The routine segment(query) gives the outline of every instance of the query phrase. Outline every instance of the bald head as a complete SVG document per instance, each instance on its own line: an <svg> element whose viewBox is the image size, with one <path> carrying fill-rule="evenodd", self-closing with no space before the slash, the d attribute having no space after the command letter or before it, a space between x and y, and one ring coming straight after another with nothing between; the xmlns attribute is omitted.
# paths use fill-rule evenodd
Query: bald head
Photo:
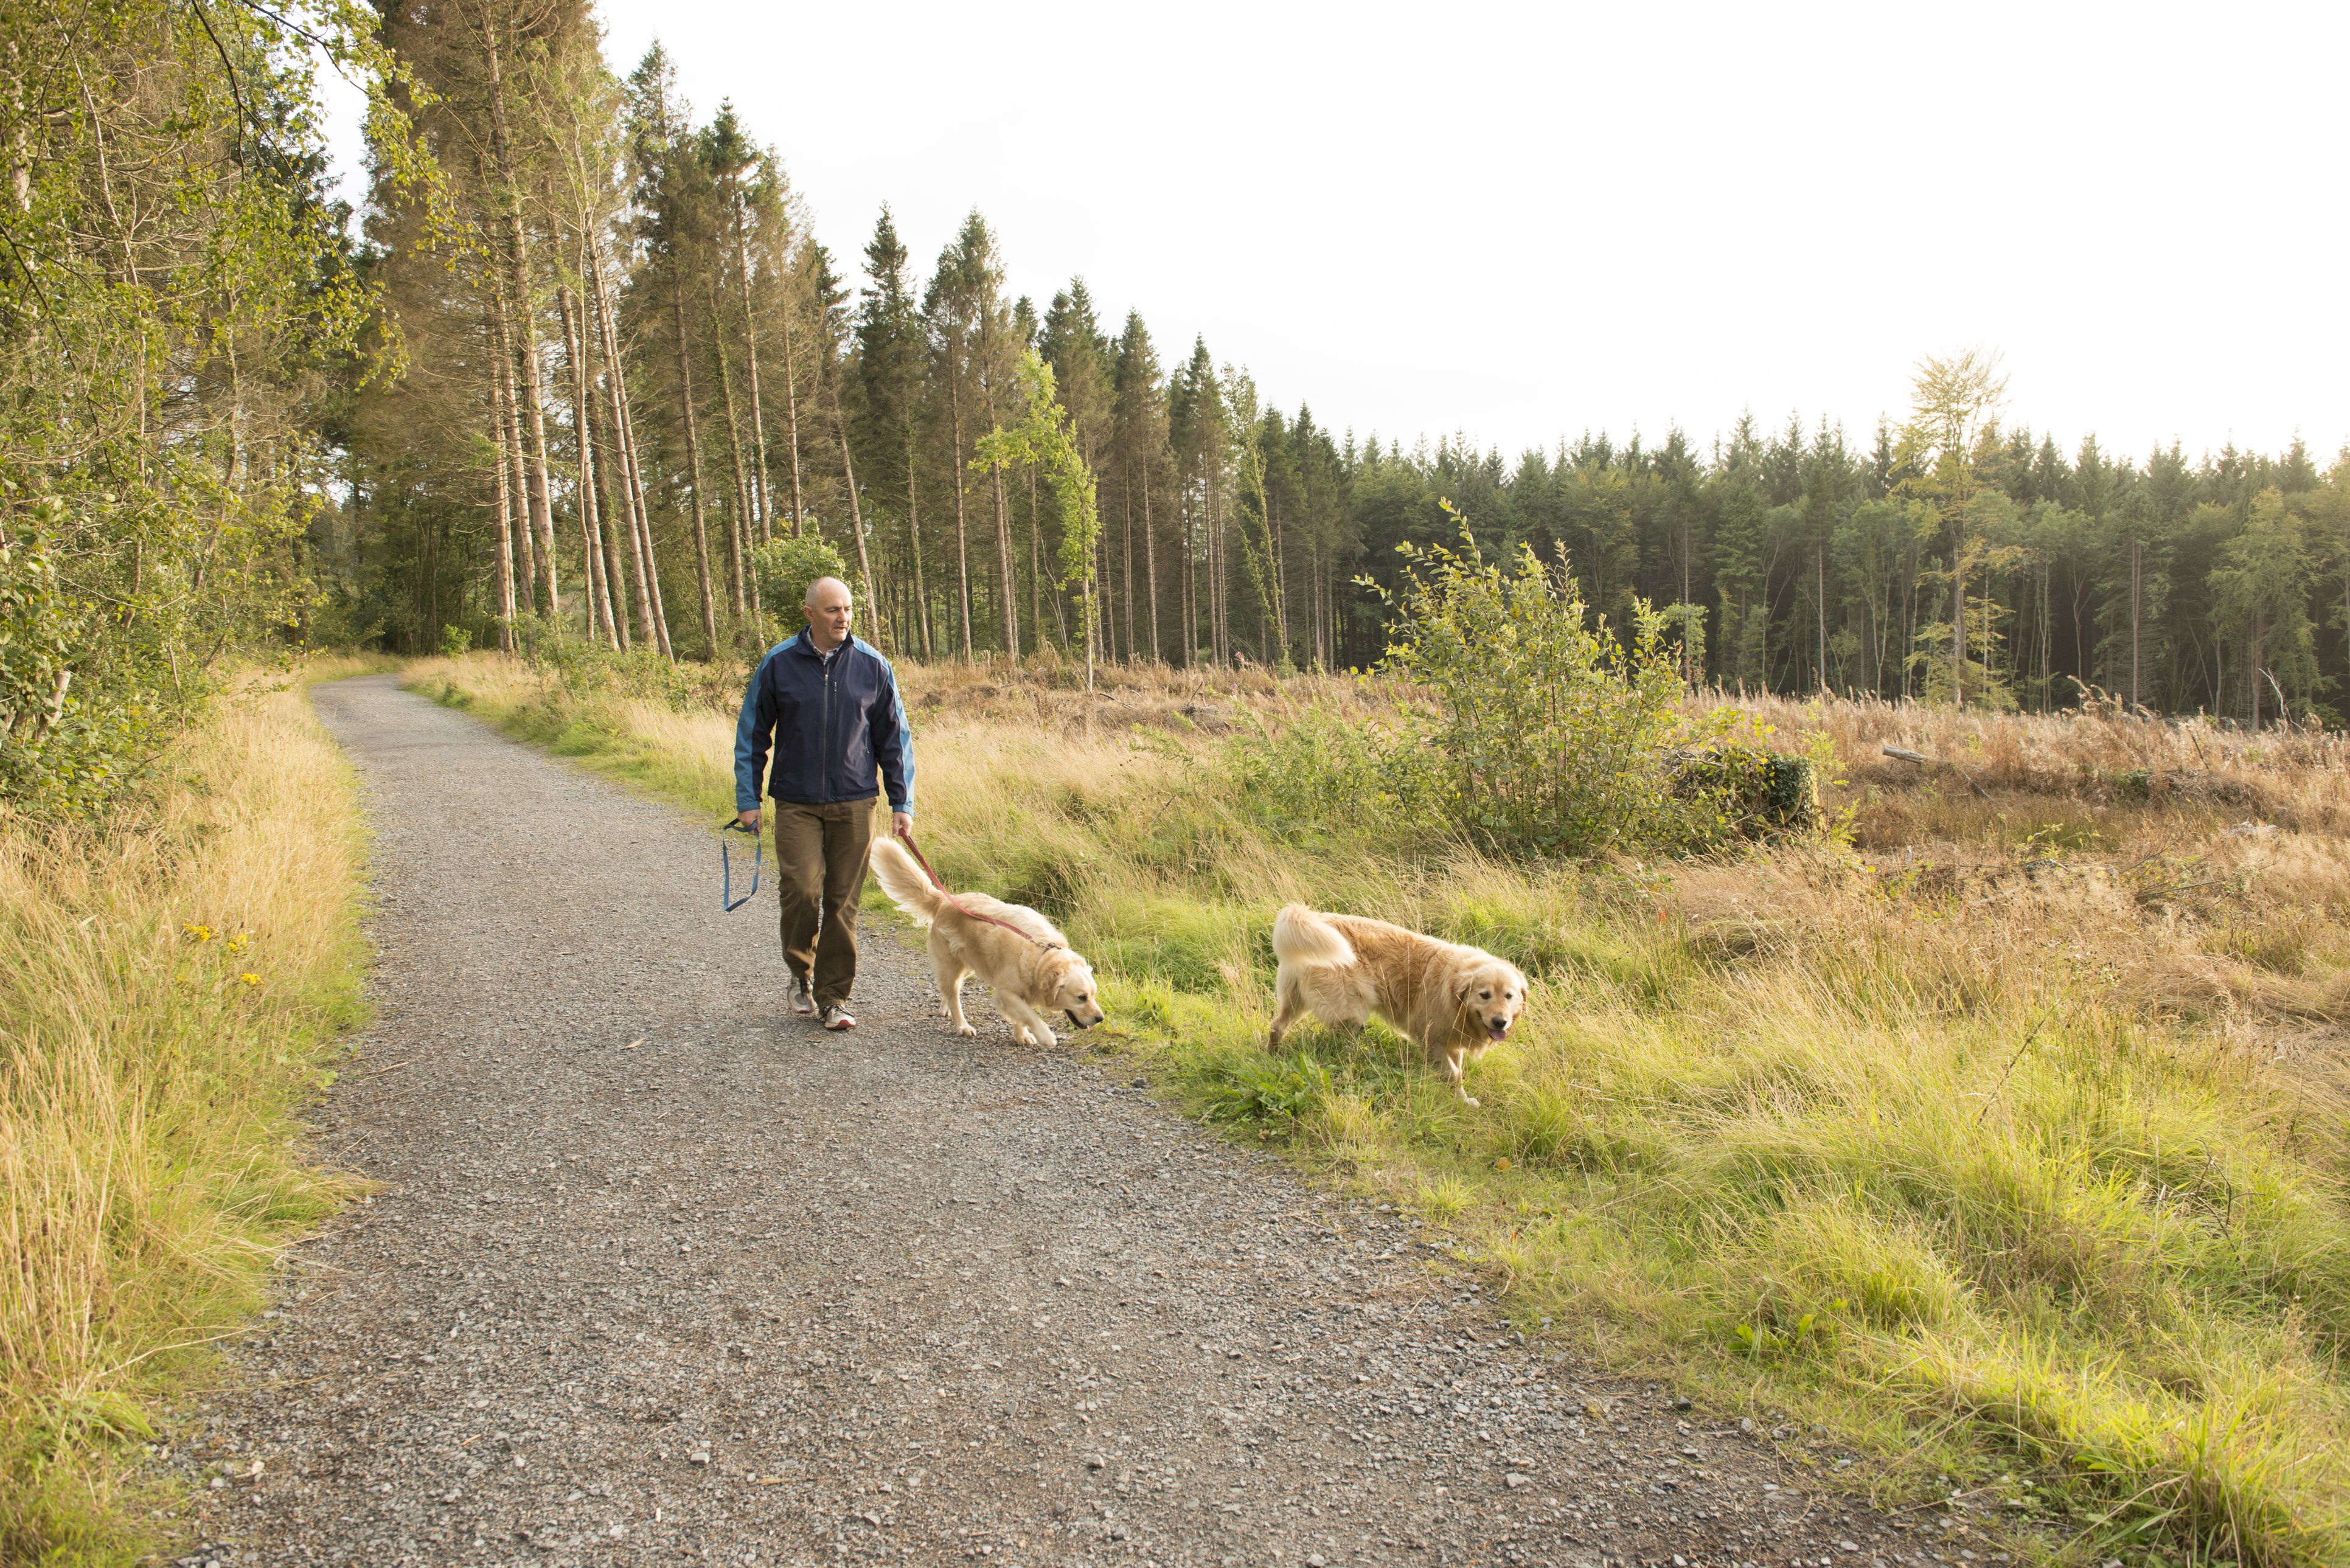
<svg viewBox="0 0 2350 1568"><path fill-rule="evenodd" d="M821 576L810 584L804 597L804 611L811 638L818 649L828 654L848 636L852 613L852 597L847 584L836 576Z"/></svg>

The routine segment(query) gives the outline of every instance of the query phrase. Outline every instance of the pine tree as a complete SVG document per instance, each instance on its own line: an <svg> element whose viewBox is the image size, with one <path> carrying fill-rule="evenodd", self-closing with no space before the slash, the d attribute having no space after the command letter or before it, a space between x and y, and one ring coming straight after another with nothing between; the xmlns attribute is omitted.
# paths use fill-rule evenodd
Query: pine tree
<svg viewBox="0 0 2350 1568"><path fill-rule="evenodd" d="M1182 476L1186 537L1187 632L1185 664L1194 663L1198 651L1205 651L1212 662L1228 666L1232 660L1226 513L1229 426L1222 389L1202 337L1170 389L1171 440Z"/></svg>
<svg viewBox="0 0 2350 1568"><path fill-rule="evenodd" d="M2309 557L2300 522L2288 508L2282 490L2272 488L2248 499L2241 528L2220 548L2220 563L2210 573L2215 626L2222 637L2241 638L2247 717L2255 730L2262 726L2266 695L2275 692L2277 715L2285 718L2288 694L2305 700L2316 682L2313 629L2307 612L2310 596Z"/></svg>
<svg viewBox="0 0 2350 1568"><path fill-rule="evenodd" d="M1069 413L1075 440L1090 470L1100 471L1112 436L1114 395L1110 361L1110 347L1101 333L1084 279L1076 278L1051 300L1039 327L1037 348L1041 358L1054 371L1056 400ZM1118 504L1121 518L1132 504L1133 497L1123 494ZM1127 601L1130 623L1130 582L1119 597ZM1097 581L1116 581L1097 568ZM1127 656L1133 657L1132 637L1129 629ZM1106 530L1105 546L1112 541Z"/></svg>
<svg viewBox="0 0 2350 1568"><path fill-rule="evenodd" d="M1958 704L1965 705L1970 661L1967 606L1970 570L1977 556L1971 538L1984 441L1995 436L1995 417L2005 393L2006 378L1998 371L1997 356L1969 350L1949 358L1929 356L1919 361L1912 382L1912 410L1903 431L1912 494L1927 507L1929 526L1937 519L1949 529L1950 546L1949 558L1953 610L1950 626L1951 691ZM1990 649L1981 649L1984 669L1990 670Z"/></svg>
<svg viewBox="0 0 2350 1568"><path fill-rule="evenodd" d="M897 234L890 212L884 206L864 254L868 284L862 291L856 327L857 376L860 390L868 475L890 474L886 493L893 494L904 526L914 626L924 659L936 657L920 527L917 436L920 379L925 369L926 347L923 324L914 296L910 254Z"/></svg>
<svg viewBox="0 0 2350 1568"><path fill-rule="evenodd" d="M955 238L942 251L923 300L922 314L931 338L931 376L945 393L949 462L944 467L952 483L956 524L958 618L962 658L973 658L972 596L964 472L968 458L967 435L982 414L984 400L985 357L1005 338L999 317L1006 313L1001 296L1003 275L993 235L979 213L973 209ZM1009 560L1008 535L1002 542L1005 561Z"/></svg>
<svg viewBox="0 0 2350 1568"><path fill-rule="evenodd" d="M711 658L720 649L710 556L699 420L692 371L693 339L688 328L688 295L708 246L700 243L697 207L706 211L701 162L693 155L687 130L691 115L677 91L673 68L656 43L630 78L631 158L637 172L640 237L650 264L631 284L647 289L646 316L665 315L673 379L671 403L682 441L684 470L672 482L682 481L691 510L691 535L702 631Z"/></svg>

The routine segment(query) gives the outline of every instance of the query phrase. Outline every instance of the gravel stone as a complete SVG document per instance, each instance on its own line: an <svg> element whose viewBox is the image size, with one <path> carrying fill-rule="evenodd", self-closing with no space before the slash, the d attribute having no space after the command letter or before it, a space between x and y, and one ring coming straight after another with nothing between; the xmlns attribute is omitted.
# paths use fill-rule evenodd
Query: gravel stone
<svg viewBox="0 0 2350 1568"><path fill-rule="evenodd" d="M1519 1338L1405 1216L1308 1189L1274 1158L1223 1144L1139 1089L1130 1061L1014 1047L992 1016L964 1043L939 1018L922 960L879 923L866 929L855 1035L828 1034L790 1012L769 893L731 917L719 911L709 826L597 780L375 677L318 687L315 705L358 766L373 826L377 1023L315 1116L325 1155L373 1185L286 1262L277 1307L234 1351L241 1376L181 1417L172 1454L192 1485L193 1564L965 1563L1090 1565L1818 1564L1835 1545L1872 1565L1929 1562L1902 1523L1814 1492L1766 1442L1699 1413L1679 1425L1670 1391L1622 1383Z"/></svg>

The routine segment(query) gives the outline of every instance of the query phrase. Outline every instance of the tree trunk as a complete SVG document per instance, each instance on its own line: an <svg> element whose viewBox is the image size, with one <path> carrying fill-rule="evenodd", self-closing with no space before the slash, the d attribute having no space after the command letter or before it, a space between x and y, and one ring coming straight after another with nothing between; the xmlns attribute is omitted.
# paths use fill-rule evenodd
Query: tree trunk
<svg viewBox="0 0 2350 1568"><path fill-rule="evenodd" d="M857 555L865 599L877 631L881 624L880 603L876 594L849 443L839 396L837 374L827 379L837 437L840 445L844 475L851 512L852 532L856 542Z"/></svg>
<svg viewBox="0 0 2350 1568"><path fill-rule="evenodd" d="M1005 649L1015 661L1020 657L1020 634L1017 615L1017 578L1001 464L991 467L1001 579L1000 588Z"/></svg>
<svg viewBox="0 0 2350 1568"><path fill-rule="evenodd" d="M506 455L504 400L502 385L494 383L491 400L494 421L497 430L498 454L494 464L497 529L497 549L495 560L500 650L510 654L515 649L515 589L511 490Z"/></svg>
<svg viewBox="0 0 2350 1568"><path fill-rule="evenodd" d="M740 440L740 421L715 291L711 296L710 322L713 350L720 376L728 447L734 476L735 502L730 512L728 529L730 591L734 614L739 621L748 613L744 582L744 533L753 524L753 489Z"/></svg>
<svg viewBox="0 0 2350 1568"><path fill-rule="evenodd" d="M2247 682L2251 699L2251 727L2256 732L2262 728L2263 703L2261 684L2264 663L2264 629L2262 614L2255 610L2249 638Z"/></svg>
<svg viewBox="0 0 2350 1568"><path fill-rule="evenodd" d="M522 610L536 615L539 576L536 566L536 539L527 511L527 487L514 373L514 357L503 292L498 292L496 314L500 350L498 380L501 442L516 505L521 514L519 533Z"/></svg>
<svg viewBox="0 0 2350 1568"><path fill-rule="evenodd" d="M761 382L756 348L755 320L752 306L751 271L739 190L734 201L738 280L743 306L754 457L753 497L760 543L765 543L772 537L771 507L767 491L767 464L761 398Z"/></svg>
<svg viewBox="0 0 2350 1568"><path fill-rule="evenodd" d="M518 338L523 373L518 411L525 437L525 472L532 526L543 554L548 613L560 620L560 603L546 465L543 395L528 280L527 238L521 214L521 198L513 166L502 88L501 67L494 32L485 28L494 150L504 194L508 235L507 263L514 308L520 316Z"/></svg>
<svg viewBox="0 0 2350 1568"><path fill-rule="evenodd" d="M785 353L787 425L793 490L793 529L795 536L803 535L805 529L799 426L796 416L795 366L790 321L791 303L788 274L785 276L779 320Z"/></svg>
<svg viewBox="0 0 2350 1568"><path fill-rule="evenodd" d="M927 596L919 520L915 442L912 409L913 391L910 381L905 389L908 527L917 625L925 660L935 658L930 600Z"/></svg>
<svg viewBox="0 0 2350 1568"><path fill-rule="evenodd" d="M1038 500L1038 480L1036 464L1027 464L1030 482L1029 502L1031 552L1031 619L1036 628L1035 640L1040 647L1045 639L1045 624L1042 614L1042 588L1044 578L1041 563L1041 527Z"/></svg>
<svg viewBox="0 0 2350 1568"><path fill-rule="evenodd" d="M1827 641L1825 591L1825 567L1826 547L1824 542L1819 547L1815 566L1816 634L1817 638L1816 688L1823 695L1829 691L1826 670Z"/></svg>
<svg viewBox="0 0 2350 1568"><path fill-rule="evenodd" d="M2140 673L2141 630L2140 627L2143 574L2143 543L2134 536L2131 542L2131 592L2130 607L2131 628L2131 703L2134 713L2141 703ZM2350 594L2345 594L2345 603L2350 605Z"/></svg>
<svg viewBox="0 0 2350 1568"><path fill-rule="evenodd" d="M972 608L968 561L966 513L961 421L959 355L950 357L951 427L953 449L951 471L954 482L962 642L964 662L972 660Z"/></svg>
<svg viewBox="0 0 2350 1568"><path fill-rule="evenodd" d="M1968 704L1964 686L1967 664L1965 618L1967 602L1964 535L1962 525L1954 524L1952 566L1954 614L1953 620L1953 650L1956 706L1962 709Z"/></svg>
<svg viewBox="0 0 2350 1568"><path fill-rule="evenodd" d="M599 379L597 365L599 350L592 294L582 294L579 324L588 372L588 417L598 454L598 470L600 481L598 494L606 576L606 591L618 646L626 651L634 646L629 615L630 582L627 567L629 553L619 542L624 530L634 545L634 521L629 503L626 466L617 432L594 392Z"/></svg>
<svg viewBox="0 0 2350 1568"><path fill-rule="evenodd" d="M1199 638L1197 587L1197 535L1195 524L1196 504L1188 478L1179 485L1180 498L1181 575L1179 585L1180 611L1183 629L1182 667L1188 670L1195 666Z"/></svg>
<svg viewBox="0 0 2350 1568"><path fill-rule="evenodd" d="M1213 599L1216 638L1215 651L1218 666L1230 669L1233 651L1230 615L1228 526L1221 507L1215 473L1211 471L1207 475L1207 504L1213 559L1211 586Z"/></svg>
<svg viewBox="0 0 2350 1568"><path fill-rule="evenodd" d="M1128 661L1134 662L1137 647L1137 624L1134 607L1134 522L1132 462L1130 458L1126 464L1127 483L1122 486L1123 537L1123 593L1125 603Z"/></svg>
<svg viewBox="0 0 2350 1568"><path fill-rule="evenodd" d="M591 404L583 337L577 332L569 290L567 285L557 288L558 315L571 370L574 420L578 458L577 506L583 539L583 558L589 586L589 641L594 641L598 629L615 650L622 645L609 595L598 503L598 476L590 415Z"/></svg>
<svg viewBox="0 0 2350 1568"><path fill-rule="evenodd" d="M588 252L588 278L593 295L607 372L607 400L619 451L630 528L630 557L634 567L636 608L640 637L654 645L665 659L674 659L664 617L660 612L658 572L629 408L625 363L620 355L612 304L602 282L599 253L592 244Z"/></svg>
<svg viewBox="0 0 2350 1568"><path fill-rule="evenodd" d="M702 623L712 659L719 655L698 441L691 377L690 354L682 297L683 278L672 270L672 316L679 379L680 408L687 452L693 530ZM679 258L671 258L673 270Z"/></svg>
<svg viewBox="0 0 2350 1568"><path fill-rule="evenodd" d="M1290 642L1286 619L1287 610L1284 536L1280 525L1277 509L1263 483L1261 475L1261 493L1265 504L1268 537L1272 556L1271 571L1274 592L1274 645L1265 650L1268 668L1276 668L1290 658Z"/></svg>

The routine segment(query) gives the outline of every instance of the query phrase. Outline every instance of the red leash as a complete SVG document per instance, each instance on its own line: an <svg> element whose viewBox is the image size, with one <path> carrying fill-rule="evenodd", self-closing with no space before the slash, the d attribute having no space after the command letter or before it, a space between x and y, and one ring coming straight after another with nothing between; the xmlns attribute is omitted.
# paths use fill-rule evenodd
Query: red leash
<svg viewBox="0 0 2350 1568"><path fill-rule="evenodd" d="M996 926L1013 932L1047 950L1066 950L1063 944L1041 940L1007 921L971 909L960 902L934 871L908 832L895 836L901 842L928 878L949 905L970 919Z"/></svg>

